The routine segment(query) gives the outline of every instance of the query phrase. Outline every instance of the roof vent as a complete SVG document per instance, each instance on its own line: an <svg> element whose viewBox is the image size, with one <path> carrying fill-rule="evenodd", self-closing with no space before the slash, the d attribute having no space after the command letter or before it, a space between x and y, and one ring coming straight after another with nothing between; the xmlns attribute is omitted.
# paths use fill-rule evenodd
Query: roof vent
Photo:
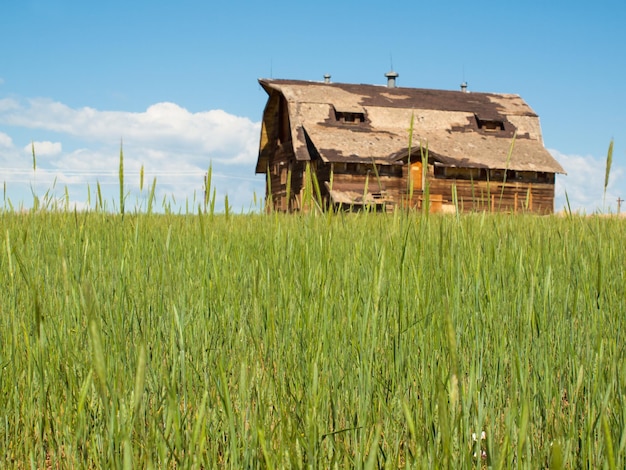
<svg viewBox="0 0 626 470"><path fill-rule="evenodd" d="M399 75L399 74L395 72L393 70L385 74L385 77L387 77L387 87L390 88L395 88L396 86L396 79Z"/></svg>
<svg viewBox="0 0 626 470"><path fill-rule="evenodd" d="M467 93L468 91L467 89L468 85L466 81L463 81L460 86L463 93Z"/></svg>
<svg viewBox="0 0 626 470"><path fill-rule="evenodd" d="M329 74L325 74L324 77L324 83L328 84L331 83L331 75Z"/></svg>

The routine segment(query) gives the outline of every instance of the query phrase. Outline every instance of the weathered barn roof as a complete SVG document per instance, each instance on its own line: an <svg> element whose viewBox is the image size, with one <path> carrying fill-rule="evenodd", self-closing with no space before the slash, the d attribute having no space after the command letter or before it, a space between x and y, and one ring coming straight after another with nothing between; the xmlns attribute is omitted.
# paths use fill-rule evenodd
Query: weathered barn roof
<svg viewBox="0 0 626 470"><path fill-rule="evenodd" d="M564 173L563 169L543 146L538 115L517 95L406 88L389 88L385 86L260 79L260 83L270 96L264 113L260 152L256 172L265 172L269 156L274 150L271 137L277 133L277 119L280 97L284 97L287 103L290 129L296 159L305 161L317 157L327 162L361 162L398 163L407 159L409 141L409 127L413 118L413 159L418 158L420 145L428 148L429 156L447 166L476 167ZM513 150L509 157L512 142Z"/></svg>

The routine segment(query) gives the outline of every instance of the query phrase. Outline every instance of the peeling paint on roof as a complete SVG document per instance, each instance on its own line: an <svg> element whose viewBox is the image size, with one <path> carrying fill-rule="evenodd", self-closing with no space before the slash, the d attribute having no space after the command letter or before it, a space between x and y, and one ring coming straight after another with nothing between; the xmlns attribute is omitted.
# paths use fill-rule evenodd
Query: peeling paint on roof
<svg viewBox="0 0 626 470"><path fill-rule="evenodd" d="M430 156L445 165L564 173L563 167L544 149L538 115L517 95L406 88L388 88L384 86L313 82L290 80L263 80L259 82L269 94L279 93L287 102L294 152L297 160L308 160L318 157L327 162L355 162L362 161L395 164L408 154L409 128L413 117L413 151L421 145L428 148ZM337 121L336 111L344 113L362 113L365 118L364 122ZM503 130L480 129L477 120L498 121L504 126ZM273 129L275 125L264 121L264 129ZM264 171L259 162L257 172Z"/></svg>

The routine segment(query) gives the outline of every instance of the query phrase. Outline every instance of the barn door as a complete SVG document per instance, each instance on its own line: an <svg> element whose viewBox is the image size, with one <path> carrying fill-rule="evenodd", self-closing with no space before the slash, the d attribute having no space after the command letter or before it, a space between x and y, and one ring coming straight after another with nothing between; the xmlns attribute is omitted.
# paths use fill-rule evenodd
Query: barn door
<svg viewBox="0 0 626 470"><path fill-rule="evenodd" d="M412 162L410 170L411 172L411 176L413 188L414 192L416 190L421 191L423 188L423 182L422 161Z"/></svg>

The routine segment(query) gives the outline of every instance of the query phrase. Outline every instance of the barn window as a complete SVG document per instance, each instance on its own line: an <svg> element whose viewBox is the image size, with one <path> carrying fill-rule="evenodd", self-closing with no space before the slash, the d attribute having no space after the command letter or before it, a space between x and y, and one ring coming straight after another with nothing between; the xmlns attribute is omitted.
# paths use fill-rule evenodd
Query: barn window
<svg viewBox="0 0 626 470"><path fill-rule="evenodd" d="M501 169L491 169L489 173L490 179L493 180L500 181L504 180L505 176L505 170Z"/></svg>
<svg viewBox="0 0 626 470"><path fill-rule="evenodd" d="M345 173L347 170L347 164L345 163L335 163L333 164L332 165L332 169L334 172L341 173Z"/></svg>
<svg viewBox="0 0 626 470"><path fill-rule="evenodd" d="M434 169L434 173L437 178L462 179L469 180L473 180L480 179L483 175L483 170L479 168L445 166L439 165L435 165Z"/></svg>
<svg viewBox="0 0 626 470"><path fill-rule="evenodd" d="M555 175L554 173L544 172L539 172L538 175L538 181L546 183L549 183L554 184L555 182Z"/></svg>
<svg viewBox="0 0 626 470"><path fill-rule="evenodd" d="M363 175L367 173L369 165L364 164L360 163L347 163L346 166L346 171L349 173L354 174L358 174Z"/></svg>
<svg viewBox="0 0 626 470"><path fill-rule="evenodd" d="M533 171L516 171L515 173L515 177L517 180L524 181L534 181L538 180L538 173Z"/></svg>
<svg viewBox="0 0 626 470"><path fill-rule="evenodd" d="M364 113L352 112L346 112L336 111L335 113L337 122L350 123L361 123L365 122L365 117Z"/></svg>
<svg viewBox="0 0 626 470"><path fill-rule="evenodd" d="M377 165L377 168L379 176L396 176L401 175L402 169L400 166L386 165Z"/></svg>
<svg viewBox="0 0 626 470"><path fill-rule="evenodd" d="M505 129L504 121L500 119L494 118L482 118L477 115L475 115L476 120L478 129L489 132L493 132L504 131Z"/></svg>
<svg viewBox="0 0 626 470"><path fill-rule="evenodd" d="M365 122L365 111L363 107L357 106L350 106L342 105L341 107L337 107L333 106L334 115L336 122L348 124L359 124Z"/></svg>

